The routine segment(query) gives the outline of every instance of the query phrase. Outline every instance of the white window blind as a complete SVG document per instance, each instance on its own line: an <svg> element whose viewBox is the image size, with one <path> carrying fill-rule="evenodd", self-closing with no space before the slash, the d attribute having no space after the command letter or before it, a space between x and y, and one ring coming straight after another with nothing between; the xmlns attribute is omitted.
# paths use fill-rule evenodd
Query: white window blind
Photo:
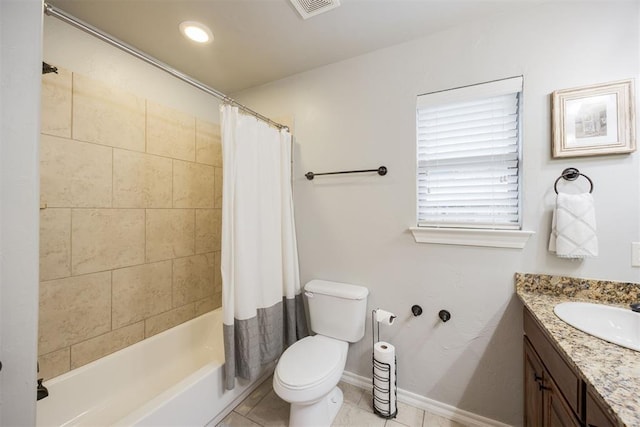
<svg viewBox="0 0 640 427"><path fill-rule="evenodd" d="M417 111L417 141L418 163L417 178L418 226L515 229L520 228L520 188L519 169L521 133L519 116L522 90L522 77L514 78L419 96Z"/></svg>

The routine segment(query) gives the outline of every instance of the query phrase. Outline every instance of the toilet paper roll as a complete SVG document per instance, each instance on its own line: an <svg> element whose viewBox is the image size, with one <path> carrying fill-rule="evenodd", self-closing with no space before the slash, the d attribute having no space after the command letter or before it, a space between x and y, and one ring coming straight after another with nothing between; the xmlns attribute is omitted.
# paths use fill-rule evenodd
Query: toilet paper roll
<svg viewBox="0 0 640 427"><path fill-rule="evenodd" d="M382 323L388 325L392 325L394 322L397 316L394 314L390 312L380 309L376 309L375 314L375 318L377 322Z"/></svg>
<svg viewBox="0 0 640 427"><path fill-rule="evenodd" d="M396 367L395 348L391 343L381 341L374 344L373 381L373 404L376 411L386 417L393 416L396 412L397 389L396 388Z"/></svg>

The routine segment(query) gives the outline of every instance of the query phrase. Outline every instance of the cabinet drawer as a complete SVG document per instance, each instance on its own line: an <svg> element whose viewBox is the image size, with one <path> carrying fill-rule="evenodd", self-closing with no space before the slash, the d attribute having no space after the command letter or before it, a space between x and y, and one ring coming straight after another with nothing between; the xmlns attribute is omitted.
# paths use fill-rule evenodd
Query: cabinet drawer
<svg viewBox="0 0 640 427"><path fill-rule="evenodd" d="M576 416L581 417L582 387L582 383L576 374L560 355L541 329L537 322L533 317L529 310L525 308L524 313L524 331L548 371L552 377L560 392L563 396Z"/></svg>

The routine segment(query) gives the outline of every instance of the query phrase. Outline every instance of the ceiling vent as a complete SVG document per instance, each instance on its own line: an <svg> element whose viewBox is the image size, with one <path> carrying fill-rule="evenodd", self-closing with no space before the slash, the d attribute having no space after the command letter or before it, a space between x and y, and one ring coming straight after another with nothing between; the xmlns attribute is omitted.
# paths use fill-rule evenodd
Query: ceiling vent
<svg viewBox="0 0 640 427"><path fill-rule="evenodd" d="M340 6L340 0L289 0L304 20L317 15L323 13Z"/></svg>

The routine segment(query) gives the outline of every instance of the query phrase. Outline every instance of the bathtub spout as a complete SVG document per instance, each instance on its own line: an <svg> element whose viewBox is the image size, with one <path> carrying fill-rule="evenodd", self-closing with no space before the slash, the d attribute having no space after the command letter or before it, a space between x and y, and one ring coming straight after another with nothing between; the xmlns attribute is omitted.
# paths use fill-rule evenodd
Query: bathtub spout
<svg viewBox="0 0 640 427"><path fill-rule="evenodd" d="M49 395L49 393L47 389L42 383L43 379L38 379L37 382L37 400L41 400Z"/></svg>

